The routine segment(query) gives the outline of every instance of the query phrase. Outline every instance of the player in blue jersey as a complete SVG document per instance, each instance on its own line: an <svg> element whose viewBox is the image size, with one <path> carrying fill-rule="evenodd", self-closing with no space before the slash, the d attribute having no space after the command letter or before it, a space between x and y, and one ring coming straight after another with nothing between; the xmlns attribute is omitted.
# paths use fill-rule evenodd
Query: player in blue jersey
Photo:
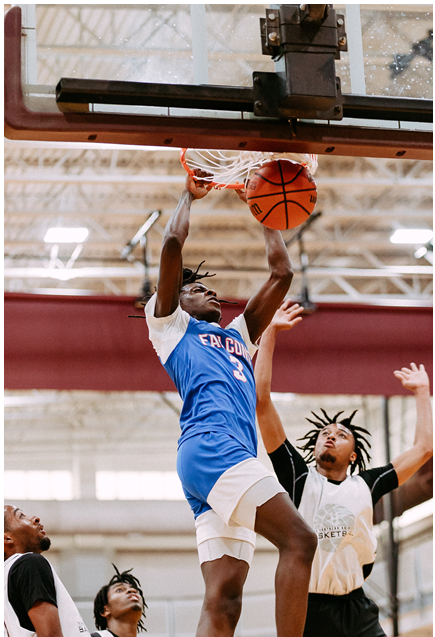
<svg viewBox="0 0 435 637"><path fill-rule="evenodd" d="M257 460L257 441L255 425L255 385L251 358L257 350L255 343L269 323L286 294L293 276L287 250L279 231L263 228L270 274L268 280L249 301L244 312L223 329L220 325L221 308L215 292L198 281L205 276L182 267L182 249L189 232L189 216L192 201L206 196L211 187L206 182L188 177L178 205L166 227L162 247L157 292L146 305L146 314L152 343L163 365L173 380L183 400L177 468L186 497L194 513L199 556L206 590L196 637L232 637L240 616L242 592L255 546L255 531L269 540L280 550L276 575L276 620L278 637L301 637L305 620L311 565L316 546L316 537L306 524L273 474ZM206 173L198 171L197 177L206 177ZM246 201L244 193L239 191L239 197Z"/></svg>

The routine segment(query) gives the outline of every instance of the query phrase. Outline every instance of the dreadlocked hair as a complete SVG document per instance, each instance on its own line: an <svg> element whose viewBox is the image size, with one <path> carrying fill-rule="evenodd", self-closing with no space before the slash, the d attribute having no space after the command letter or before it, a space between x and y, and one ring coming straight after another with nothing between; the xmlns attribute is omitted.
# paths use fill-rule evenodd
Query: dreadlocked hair
<svg viewBox="0 0 435 637"><path fill-rule="evenodd" d="M207 272L204 274L199 274L199 270L205 261L204 259L198 266L195 271L188 268L183 268L183 275L181 284L181 288L188 284L193 283L204 278L209 278L217 275ZM155 292L150 292L142 298L142 305L145 306L151 298ZM141 315L140 318L144 318Z"/></svg>
<svg viewBox="0 0 435 637"><path fill-rule="evenodd" d="M107 629L107 619L100 613L104 613L104 606L108 604L108 591L111 586L118 583L124 583L129 585L135 589L139 594L142 600L143 604L142 618L140 620L137 627L139 631L146 631L146 629L143 621L146 617L145 612L145 608L148 608L142 591L140 587L140 581L134 576L130 574L132 569L120 573L116 566L112 564L116 572L107 585L103 586L97 594L94 601L94 613L95 625L98 630L102 630Z"/></svg>
<svg viewBox="0 0 435 637"><path fill-rule="evenodd" d="M210 274L207 272L204 274L199 274L199 270L205 261L204 259L198 266L195 271L188 268L183 268L183 272L182 287L188 284L193 283L201 279L216 276L215 274Z"/></svg>
<svg viewBox="0 0 435 637"><path fill-rule="evenodd" d="M297 448L306 453L304 458L307 463L315 462L314 452L318 436L321 430L330 424L340 424L347 428L352 434L354 438L355 450L357 457L350 465L350 473L353 474L357 467L359 474L366 469L366 463L372 459L366 447L371 448L371 444L363 434L371 435L369 431L361 427L351 424L352 419L357 412L357 409L347 418L338 419L344 411L339 412L331 419L325 411L321 409L324 419L313 412L311 412L317 420L305 419L317 428L306 433L304 437L297 439L306 442Z"/></svg>

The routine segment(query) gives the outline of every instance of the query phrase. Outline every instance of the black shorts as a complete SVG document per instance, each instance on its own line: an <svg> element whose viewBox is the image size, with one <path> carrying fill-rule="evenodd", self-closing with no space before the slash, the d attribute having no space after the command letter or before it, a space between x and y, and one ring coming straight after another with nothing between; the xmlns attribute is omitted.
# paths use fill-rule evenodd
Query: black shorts
<svg viewBox="0 0 435 637"><path fill-rule="evenodd" d="M306 622L303 637L387 637L379 622L379 610L375 603L366 597L362 588L353 591L347 595L339 596L310 593L308 599L308 606Z"/></svg>

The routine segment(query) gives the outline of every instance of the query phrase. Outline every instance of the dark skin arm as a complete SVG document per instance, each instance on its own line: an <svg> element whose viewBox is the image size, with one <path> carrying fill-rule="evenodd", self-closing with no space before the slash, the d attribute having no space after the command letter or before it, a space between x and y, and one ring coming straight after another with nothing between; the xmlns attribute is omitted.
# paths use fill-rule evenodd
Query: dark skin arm
<svg viewBox="0 0 435 637"><path fill-rule="evenodd" d="M56 606L47 602L41 601L37 601L28 612L29 618L35 629L37 637L63 637L58 610Z"/></svg>
<svg viewBox="0 0 435 637"><path fill-rule="evenodd" d="M424 464L433 456L433 432L432 413L430 397L430 387L429 378L423 365L418 366L414 363L411 363L410 368L403 368L399 371L395 371L394 375L401 381L403 386L414 393L416 400L416 423L414 444L412 448L404 452L391 461L397 473L399 485L404 483Z"/></svg>
<svg viewBox="0 0 435 637"><path fill-rule="evenodd" d="M196 181L191 177L187 176L185 188L182 193L177 207L166 226L161 251L155 314L156 318L168 316L174 312L178 305L182 279L182 249L189 233L189 224L191 203L195 199L200 199L207 195L212 187L208 182ZM208 176L205 172L199 171L197 176Z"/></svg>
<svg viewBox="0 0 435 637"><path fill-rule="evenodd" d="M279 415L271 399L271 387L273 356L277 334L281 331L291 329L302 320L301 313L304 309L297 304L293 304L291 300L287 299L276 312L270 324L265 331L262 336L255 366L255 373L257 400L256 410L259 427L265 448L267 453L271 453L280 447L286 439L286 434Z"/></svg>
<svg viewBox="0 0 435 637"><path fill-rule="evenodd" d="M280 231L263 226L266 248L266 254L270 272L269 279L249 301L245 309L244 315L252 343L258 339L271 321L276 311L280 306L290 286L293 277L293 273L287 249L285 245ZM237 190L238 197L246 203L246 193L241 190Z"/></svg>

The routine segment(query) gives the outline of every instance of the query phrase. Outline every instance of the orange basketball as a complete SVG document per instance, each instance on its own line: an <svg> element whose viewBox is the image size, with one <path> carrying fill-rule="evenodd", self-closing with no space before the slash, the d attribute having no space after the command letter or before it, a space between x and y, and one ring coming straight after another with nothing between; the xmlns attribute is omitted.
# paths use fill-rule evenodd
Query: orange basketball
<svg viewBox="0 0 435 637"><path fill-rule="evenodd" d="M313 177L305 166L286 160L277 160L265 164L256 171L247 184L247 201L252 213L259 222L270 228L281 230L297 227L307 219L314 210L317 199L317 190Z"/></svg>

